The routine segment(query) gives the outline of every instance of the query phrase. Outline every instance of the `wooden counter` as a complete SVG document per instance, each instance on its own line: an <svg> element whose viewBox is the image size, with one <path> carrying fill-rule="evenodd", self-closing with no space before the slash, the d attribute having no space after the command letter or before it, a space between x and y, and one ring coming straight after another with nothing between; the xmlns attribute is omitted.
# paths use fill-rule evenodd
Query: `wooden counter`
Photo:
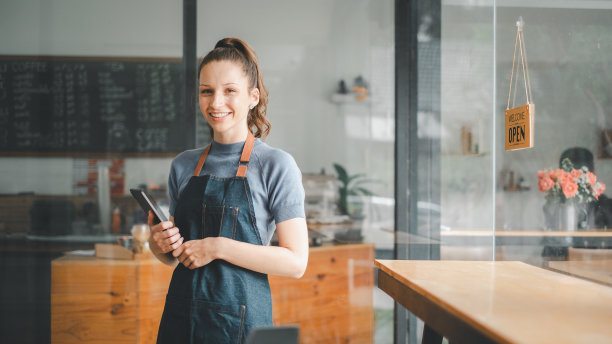
<svg viewBox="0 0 612 344"><path fill-rule="evenodd" d="M378 286L415 315L425 321L424 342L441 342L441 335L453 343L612 343L612 306L612 288L529 265L521 262L455 261L402 261L376 260L375 264L379 269Z"/></svg>
<svg viewBox="0 0 612 344"><path fill-rule="evenodd" d="M154 343L172 270L155 259L133 260L110 260L79 256L64 256L52 261L51 302L51 343ZM374 245L356 244L311 248L308 267L304 276L299 280L274 276L270 276L275 324L300 324L300 343L371 343L373 339L373 321Z"/></svg>
<svg viewBox="0 0 612 344"><path fill-rule="evenodd" d="M311 248L308 266L304 276L299 280L275 276L269 276L272 295L274 323L278 325L285 324L300 324L300 343L372 343L374 330L373 324L374 246L367 244L345 245Z"/></svg>
<svg viewBox="0 0 612 344"><path fill-rule="evenodd" d="M52 260L51 301L51 343L155 343L166 294L173 269L161 263L154 258L138 260L125 260L99 259L92 257L68 255Z"/></svg>
<svg viewBox="0 0 612 344"><path fill-rule="evenodd" d="M548 266L553 270L559 271L563 273L605 284L612 287L612 260L587 260L583 261L577 260L572 260L570 261L554 261L548 262Z"/></svg>
<svg viewBox="0 0 612 344"><path fill-rule="evenodd" d="M612 237L612 230L600 229L579 230L573 231L565 231L521 230L496 230L494 233L490 230L485 229L479 230L470 230L457 229L449 231L441 231L440 233L441 237L492 237L493 233L497 237L590 237L601 238Z"/></svg>

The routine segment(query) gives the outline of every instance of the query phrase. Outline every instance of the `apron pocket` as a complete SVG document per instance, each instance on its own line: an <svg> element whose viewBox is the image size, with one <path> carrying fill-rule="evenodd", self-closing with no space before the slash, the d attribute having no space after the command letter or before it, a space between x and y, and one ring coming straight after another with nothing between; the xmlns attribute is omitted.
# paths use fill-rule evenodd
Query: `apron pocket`
<svg viewBox="0 0 612 344"><path fill-rule="evenodd" d="M214 237L221 236L233 239L235 239L236 231L236 226L238 211L238 207L224 206L215 206L203 204L202 207L202 230L201 228L202 238L209 237Z"/></svg>
<svg viewBox="0 0 612 344"><path fill-rule="evenodd" d="M191 313L192 317L192 327L194 342L199 343L234 343L239 344L243 342L245 336L244 329L244 323L246 310L246 306L242 305L231 305L223 304L201 300L193 300Z"/></svg>
<svg viewBox="0 0 612 344"><path fill-rule="evenodd" d="M157 344L169 343L189 343L190 325L190 300L182 300L167 296L162 317L159 328L157 340Z"/></svg>

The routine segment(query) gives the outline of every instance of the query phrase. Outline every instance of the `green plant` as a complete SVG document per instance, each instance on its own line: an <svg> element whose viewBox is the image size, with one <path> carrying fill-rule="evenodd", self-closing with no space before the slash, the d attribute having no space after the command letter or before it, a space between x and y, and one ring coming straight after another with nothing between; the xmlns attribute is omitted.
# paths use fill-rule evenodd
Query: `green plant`
<svg viewBox="0 0 612 344"><path fill-rule="evenodd" d="M367 178L365 174L359 174L349 175L344 167L340 164L334 163L333 166L337 174L337 179L339 182L338 191L339 195L338 206L338 211L340 214L352 216L358 216L362 215L357 211L349 211L348 197L361 195L366 196L371 196L375 194L371 191L363 187L364 184L380 182L380 181L371 178Z"/></svg>

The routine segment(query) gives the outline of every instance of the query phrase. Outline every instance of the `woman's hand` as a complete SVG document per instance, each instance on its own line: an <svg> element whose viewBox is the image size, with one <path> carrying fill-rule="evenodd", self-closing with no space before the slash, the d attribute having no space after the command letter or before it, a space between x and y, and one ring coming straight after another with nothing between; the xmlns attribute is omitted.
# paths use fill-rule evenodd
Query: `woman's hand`
<svg viewBox="0 0 612 344"><path fill-rule="evenodd" d="M153 225L153 213L149 210L148 223L151 230L151 242L158 247L152 249L154 252L165 253L172 251L181 246L184 240L180 233L178 228L174 226L173 221L165 221L155 225Z"/></svg>
<svg viewBox="0 0 612 344"><path fill-rule="evenodd" d="M216 254L218 246L224 238L210 237L198 240L191 240L184 243L172 252L172 254L181 264L190 269L198 268L206 265L217 258Z"/></svg>

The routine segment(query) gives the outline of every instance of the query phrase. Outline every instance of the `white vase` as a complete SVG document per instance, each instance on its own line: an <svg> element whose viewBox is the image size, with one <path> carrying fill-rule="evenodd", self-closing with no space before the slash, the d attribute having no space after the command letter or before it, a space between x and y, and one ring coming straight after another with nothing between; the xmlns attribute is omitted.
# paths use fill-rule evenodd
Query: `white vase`
<svg viewBox="0 0 612 344"><path fill-rule="evenodd" d="M576 206L571 202L560 204L559 209L559 225L560 229L570 231L576 231L577 227Z"/></svg>

